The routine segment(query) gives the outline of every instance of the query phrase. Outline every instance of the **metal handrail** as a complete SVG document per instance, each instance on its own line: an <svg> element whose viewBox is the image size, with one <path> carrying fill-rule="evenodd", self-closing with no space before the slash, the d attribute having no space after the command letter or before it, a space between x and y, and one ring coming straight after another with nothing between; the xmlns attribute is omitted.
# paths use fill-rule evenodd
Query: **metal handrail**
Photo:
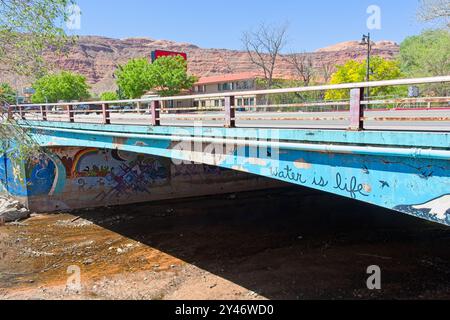
<svg viewBox="0 0 450 320"><path fill-rule="evenodd" d="M69 122L77 122L79 114L92 114L96 113L102 116L101 124L111 124L112 115L118 112L109 105L128 103L139 103L145 105L145 108L138 107L131 110L126 110L127 113L139 113L140 119L145 120L144 115L149 118L148 124L154 126L160 126L163 118L160 112L171 111L171 108L166 108L163 102L170 100L186 100L191 102L197 99L214 98L221 98L225 103L218 114L199 114L193 115L181 114L169 119L174 120L189 120L194 121L215 120L224 120L223 125L230 128L236 126L236 120L267 120L312 121L330 120L335 121L349 121L348 130L364 130L364 122L370 119L364 115L365 108L371 105L397 103L428 103L429 107L433 102L441 103L450 102L449 97L407 98L369 101L364 99L364 91L368 88L388 86L399 86L416 84L445 83L450 82L450 76L412 79L406 79L366 82L308 87L290 88L208 94L168 97L151 97L143 99L111 101L54 103L40 104L28 104L9 106L8 117L18 115L21 120L25 120L31 116L41 114L42 121L52 121L49 116L64 114ZM350 100L334 102L331 101L286 104L243 106L239 106L236 102L236 97L248 95L264 96L274 94L337 90L345 90L350 89ZM309 106L315 107L336 106L349 106L345 115L298 116L298 114L290 115L272 115L268 114L264 116L247 114L243 117L237 113L242 110L272 109L277 108L301 108ZM412 117L405 118L410 121L438 121L445 122L449 121L449 117L440 115L422 116L416 118ZM87 104L92 105L101 105L101 109L97 108L90 110L77 110L76 106ZM383 116L374 119L378 121L404 121L404 118ZM192 108L185 108L175 107L173 111L183 111L187 110L201 112L204 107ZM25 108L39 108L39 110L25 110ZM58 109L63 106L65 110L47 110L50 109Z"/></svg>
<svg viewBox="0 0 450 320"><path fill-rule="evenodd" d="M99 105L104 104L143 103L150 103L154 101L173 101L212 98L241 96L244 95L263 95L280 94L304 92L323 91L348 89L361 88L368 88L394 86L441 83L445 83L450 82L450 76L441 76L439 77L432 77L408 79L388 80L367 82L351 83L331 85L326 85L306 87L301 87L274 89L233 92L225 92L209 94L189 95L166 97L151 97L143 99L136 99L109 101L96 101L74 102L51 103L37 104L22 104L19 106L26 107L53 106L73 106L91 104Z"/></svg>

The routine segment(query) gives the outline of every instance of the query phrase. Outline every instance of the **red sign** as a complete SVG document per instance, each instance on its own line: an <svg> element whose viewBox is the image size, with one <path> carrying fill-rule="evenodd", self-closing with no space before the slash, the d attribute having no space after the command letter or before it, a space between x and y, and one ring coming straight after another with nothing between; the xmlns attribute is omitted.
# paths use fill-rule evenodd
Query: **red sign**
<svg viewBox="0 0 450 320"><path fill-rule="evenodd" d="M187 61L187 54L182 52L178 52L161 50L156 50L152 52L151 57L152 58L152 62L156 61L158 58L168 56L179 56L183 57L183 59Z"/></svg>

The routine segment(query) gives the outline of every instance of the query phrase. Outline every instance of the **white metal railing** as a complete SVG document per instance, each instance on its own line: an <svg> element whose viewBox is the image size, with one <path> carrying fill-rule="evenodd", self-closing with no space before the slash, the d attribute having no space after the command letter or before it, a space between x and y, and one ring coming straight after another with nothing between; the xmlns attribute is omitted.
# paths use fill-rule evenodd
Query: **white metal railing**
<svg viewBox="0 0 450 320"><path fill-rule="evenodd" d="M450 83L450 76L427 78L405 79L317 86L220 93L163 97L149 97L144 99L56 103L15 105L8 108L8 116L24 120L87 122L109 124L113 121L118 123L117 115L126 115L127 124L133 124L138 120L150 125L157 126L162 125L160 120L175 121L219 121L219 125L227 127L236 127L236 121L266 121L272 126L277 127L276 120L291 122L291 126L296 126L296 122L307 121L328 121L343 122L347 124L347 128L353 130L363 130L365 121L371 120L382 121L421 121L450 122L450 115L431 114L427 115L388 116L382 115L369 117L364 115L364 111L370 106L381 106L390 104L395 106L412 105L423 105L430 110L433 104L449 107L450 97L436 97L364 100L364 91L368 88L427 84ZM261 97L294 93L298 94L317 91L322 93L331 90L350 90L351 99L343 101L322 101L287 103L261 103L257 105L243 106L237 104L235 97L252 95ZM170 109L164 105L169 101L188 101L192 102L197 99L215 100L219 99L225 103L221 106L190 107L176 106ZM303 114L296 113L288 114L291 109L301 109ZM84 105L94 106L94 110L88 109L78 109ZM128 105L127 109L113 107L124 104ZM320 114L311 114L318 108L322 110ZM187 114L192 111L199 114ZM137 107L130 106L138 103Z"/></svg>

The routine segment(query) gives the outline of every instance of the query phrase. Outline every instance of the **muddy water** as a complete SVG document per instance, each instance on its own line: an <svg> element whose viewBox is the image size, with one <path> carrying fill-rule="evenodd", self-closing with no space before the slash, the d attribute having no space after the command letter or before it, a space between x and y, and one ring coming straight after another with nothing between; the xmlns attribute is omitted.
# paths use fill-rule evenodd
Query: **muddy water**
<svg viewBox="0 0 450 320"><path fill-rule="evenodd" d="M413 299L450 299L450 229L445 227L350 200L296 188L259 192L74 212L69 214L37 215L19 224L11 224L0 227L0 298L5 299L309 299L313 298L324 299ZM367 266L380 266L382 290L367 290ZM80 287L67 287L78 273L73 271L79 270Z"/></svg>

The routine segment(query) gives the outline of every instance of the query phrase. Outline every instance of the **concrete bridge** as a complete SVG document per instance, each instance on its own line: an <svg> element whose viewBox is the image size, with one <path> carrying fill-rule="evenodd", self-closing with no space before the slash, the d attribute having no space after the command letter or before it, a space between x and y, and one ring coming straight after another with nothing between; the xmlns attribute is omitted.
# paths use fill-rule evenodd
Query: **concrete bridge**
<svg viewBox="0 0 450 320"><path fill-rule="evenodd" d="M409 99L382 99L364 100L364 88L413 85L449 84L450 76L433 78L411 79L303 88L294 88L210 95L186 96L89 103L100 107L94 110L80 110L77 103L10 106L5 123L16 131L15 141L23 139L43 149L25 161L18 158L18 148L10 144L0 163L0 176L4 191L20 199L34 211L61 210L119 204L187 196L279 186L285 183L316 189L365 202L450 226L450 114L448 97L428 97ZM323 92L327 90L350 90L350 100L335 102L299 102L297 98L309 92ZM197 107L166 107L166 101L184 101L195 98L224 100L224 106L205 109ZM247 108L235 105L235 97L251 94L267 96L267 104ZM272 97L283 95L288 103L274 103ZM119 109L119 104L138 104L134 108Z"/></svg>

